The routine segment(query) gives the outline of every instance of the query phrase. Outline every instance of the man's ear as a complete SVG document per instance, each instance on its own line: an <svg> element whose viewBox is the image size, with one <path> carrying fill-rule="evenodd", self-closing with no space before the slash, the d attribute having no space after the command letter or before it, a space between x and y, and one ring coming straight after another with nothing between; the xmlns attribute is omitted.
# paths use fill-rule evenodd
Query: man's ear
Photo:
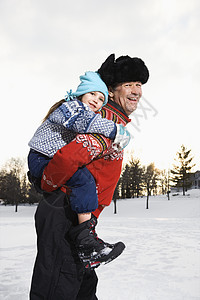
<svg viewBox="0 0 200 300"><path fill-rule="evenodd" d="M109 87L108 92L109 97L112 99L114 95L113 90L111 87Z"/></svg>

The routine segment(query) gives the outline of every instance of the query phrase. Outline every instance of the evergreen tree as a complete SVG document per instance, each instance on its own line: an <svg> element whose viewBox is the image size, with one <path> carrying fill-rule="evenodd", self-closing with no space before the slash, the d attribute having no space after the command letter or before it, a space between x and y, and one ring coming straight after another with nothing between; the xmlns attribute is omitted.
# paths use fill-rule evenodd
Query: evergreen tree
<svg viewBox="0 0 200 300"><path fill-rule="evenodd" d="M133 158L130 162L130 172L129 177L130 181L131 197L136 197L138 198L141 194L143 187L143 183L144 167L142 167L139 159L135 159L134 161Z"/></svg>
<svg viewBox="0 0 200 300"><path fill-rule="evenodd" d="M175 157L176 164L173 165L173 169L171 171L171 175L172 175L170 180L174 183L174 186L179 187L181 187L183 191L183 195L185 195L185 192L190 185L191 185L190 178L190 173L191 169L196 165L194 164L192 164L193 157L191 157L191 150L187 150L185 146L183 145L182 144L180 151L176 153L177 157L176 159Z"/></svg>
<svg viewBox="0 0 200 300"><path fill-rule="evenodd" d="M121 195L122 199L129 198L131 198L130 187L130 167L127 163L125 166L125 168L122 174L121 179Z"/></svg>

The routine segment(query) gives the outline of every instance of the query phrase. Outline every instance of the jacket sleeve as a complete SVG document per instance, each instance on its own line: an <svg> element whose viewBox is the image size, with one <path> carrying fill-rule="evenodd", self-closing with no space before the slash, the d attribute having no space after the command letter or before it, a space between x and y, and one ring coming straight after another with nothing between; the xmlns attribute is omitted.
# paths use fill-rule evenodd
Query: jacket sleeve
<svg viewBox="0 0 200 300"><path fill-rule="evenodd" d="M96 137L92 135L77 135L77 137L71 142L56 152L52 160L48 164L44 170L41 182L41 188L46 191L50 192L66 184L66 183L78 169L83 166L88 164L100 155L102 154L105 149L107 149L107 146L111 144L110 140L107 139L100 136Z"/></svg>
<svg viewBox="0 0 200 300"><path fill-rule="evenodd" d="M99 113L95 113L85 104L78 100L72 100L74 101L65 102L58 108L49 116L49 121L53 123L61 124L67 129L73 131L77 133L94 133L101 134L110 139L114 140L117 130L116 124L112 121L104 118Z"/></svg>

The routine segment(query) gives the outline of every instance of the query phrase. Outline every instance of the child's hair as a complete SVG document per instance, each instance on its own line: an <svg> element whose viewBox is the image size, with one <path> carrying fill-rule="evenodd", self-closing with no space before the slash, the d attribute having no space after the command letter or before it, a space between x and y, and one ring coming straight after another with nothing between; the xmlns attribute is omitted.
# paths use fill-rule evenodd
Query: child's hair
<svg viewBox="0 0 200 300"><path fill-rule="evenodd" d="M59 101L54 104L49 110L47 114L43 120L43 122L45 122L53 111L54 111L65 102L67 101L64 99L63 99Z"/></svg>

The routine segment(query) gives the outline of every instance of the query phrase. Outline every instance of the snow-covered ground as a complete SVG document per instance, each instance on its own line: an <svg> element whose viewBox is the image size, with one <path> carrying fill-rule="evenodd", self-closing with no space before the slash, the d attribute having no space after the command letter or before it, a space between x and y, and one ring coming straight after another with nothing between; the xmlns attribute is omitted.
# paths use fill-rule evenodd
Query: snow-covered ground
<svg viewBox="0 0 200 300"><path fill-rule="evenodd" d="M200 298L200 190L188 191L188 196L174 196L168 201L166 196L150 197L149 210L144 209L146 198L123 200L117 202L117 214L113 215L113 204L102 213L97 228L98 235L109 243L121 240L126 244L126 248L122 255L114 261L97 269L99 279L98 290L98 300L196 300ZM8 207L0 206L1 259L0 300L27 300L32 272L36 251L36 238L33 219L36 206L20 206L18 213L14 213L14 207Z"/></svg>

